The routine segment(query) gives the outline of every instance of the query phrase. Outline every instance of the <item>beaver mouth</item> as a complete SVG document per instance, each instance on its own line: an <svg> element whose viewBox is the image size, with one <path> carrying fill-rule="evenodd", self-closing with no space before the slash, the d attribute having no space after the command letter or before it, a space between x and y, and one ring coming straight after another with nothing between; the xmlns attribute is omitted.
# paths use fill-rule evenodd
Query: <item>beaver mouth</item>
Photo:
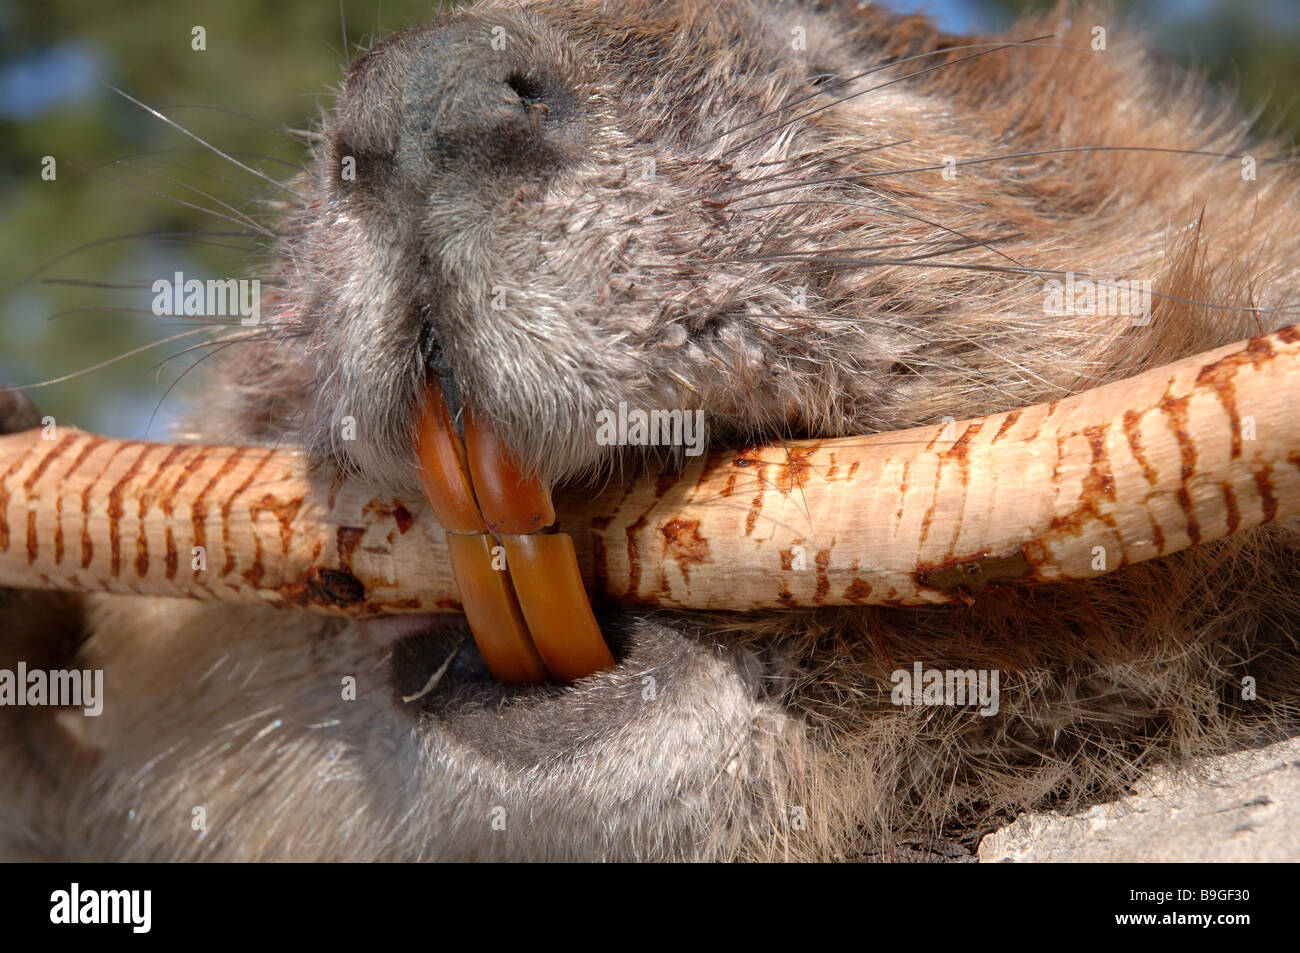
<svg viewBox="0 0 1300 953"><path fill-rule="evenodd" d="M554 531L555 515L550 489L520 469L518 461L469 397L462 401L463 437L457 432L439 379L431 374L416 411L415 450L422 491L438 523L444 528L452 572L461 597L464 615L483 661L499 681L508 684L535 684L551 679L568 682L613 665L614 661L597 624L580 574L573 542L568 534Z"/></svg>
<svg viewBox="0 0 1300 953"><path fill-rule="evenodd" d="M502 681L488 664L469 628L466 616L459 613L389 615L357 620L356 624L365 637L388 654L391 686L402 707L410 707L414 710L436 710L455 696L482 703L505 701L519 694L558 689L557 685L545 679L527 684Z"/></svg>
<svg viewBox="0 0 1300 953"><path fill-rule="evenodd" d="M1236 382L1226 391L1220 377L1247 364L1256 370L1292 350L1298 338L1293 328L1189 358L1176 365L1058 403L971 422L941 453L929 453L942 434L931 434L918 459L933 466L935 498L921 522L917 547L925 544L948 461L960 474L959 512L970 507L972 487L989 486L989 511L1006 510L1009 518L991 522L962 556L960 517L941 561L911 560L918 598L960 590L969 598L989 584L1028 584L1085 577L1079 540L1113 539L1123 558L1149 558L1173 550L1161 527L1186 522L1177 549L1206 539L1188 480L1195 461L1226 490L1235 507L1225 518L1224 535L1238 531L1248 522L1271 522L1279 513L1271 465L1245 460L1236 426ZM464 437L456 429L438 375L430 373L416 411L414 448L422 491L445 537L448 561L468 627L486 668L505 686L575 681L615 664L591 607L570 535L555 530L556 512L550 488L526 472L470 395L460 394ZM1038 518L1039 532L1020 529L1023 502L1017 493L996 497L997 476L1015 458L1029 471L1055 459L1048 496L1057 501L1077 488L1078 506ZM1159 436L1153 425L1142 431L1143 420L1166 427L1169 417L1179 429L1162 441L1181 463L1179 484L1158 507L1151 493L1170 466L1153 467L1142 447ZM1180 375L1189 389L1182 401L1198 400L1199 414L1210 421L1203 435L1195 439L1170 411L1171 388ZM703 521L678 518L663 525L668 547L686 526L698 542L720 534L699 529ZM1105 436L1110 422L1122 420L1133 461L1115 458ZM1043 448L1039 431L1061 409L1054 457ZM816 561L827 577L814 595L814 603L829 596L830 542ZM1104 527L1085 539L1074 525L1088 513L1099 513ZM1014 441L1022 416L1034 433L999 453L992 448L1005 434ZM902 497L916 481L903 466L895 517L905 519ZM1122 500L1119 489L1136 485L1139 468L1148 493ZM1258 519L1246 519L1241 506L1253 489L1258 497ZM859 457L878 478L893 472L889 465ZM827 493L817 510L830 513L845 500ZM844 597L855 604L871 587L850 584ZM984 430L995 431L986 445L974 441ZM855 511L855 519L866 527L872 514ZM1058 559L1054 574L1045 568L1050 558ZM1287 461L1300 467L1300 458L1292 451ZM1218 432L1224 424L1230 429L1227 442ZM799 604L786 593L783 605ZM1262 392L1253 406L1264 409ZM1277 452L1290 450L1285 439Z"/></svg>
<svg viewBox="0 0 1300 953"><path fill-rule="evenodd" d="M462 610L484 661L504 686L579 679L614 663L579 578L569 531L580 534L593 591L619 604L717 612L861 605L917 606L970 601L982 589L1085 579L1300 514L1300 419L1293 413L1300 362L1300 326L1289 326L1062 399L967 421L882 434L716 450L669 476L644 473L598 494L552 491L525 472L472 398L462 407L463 437L455 428L439 383L422 386L410 454L419 460L426 507L388 497L361 476L319 472L303 452L241 446L153 444L112 440L70 429L50 441L39 428L0 438L0 586L179 596L266 605L354 618ZM622 611L605 618L605 633L618 640ZM224 556L215 566L205 561L214 542Z"/></svg>
<svg viewBox="0 0 1300 953"><path fill-rule="evenodd" d="M498 677L484 656L465 615L458 612L389 615L353 620L363 637L384 654L388 683L396 708L412 713L452 717L466 705L491 707L515 702L529 704L564 694L570 685L559 677L547 677L531 682L507 682ZM638 616L608 606L597 613L601 628L616 659L621 662L634 650L630 634Z"/></svg>

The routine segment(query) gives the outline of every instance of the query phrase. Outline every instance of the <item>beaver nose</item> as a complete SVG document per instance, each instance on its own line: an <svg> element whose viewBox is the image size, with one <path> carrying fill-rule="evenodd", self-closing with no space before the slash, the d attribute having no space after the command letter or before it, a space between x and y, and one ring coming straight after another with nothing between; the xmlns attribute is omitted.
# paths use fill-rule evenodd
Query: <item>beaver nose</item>
<svg viewBox="0 0 1300 953"><path fill-rule="evenodd" d="M482 22L434 23L397 34L358 60L350 70L339 112L341 125L360 149L386 154L408 170L466 157L499 158L533 150L543 127L567 101L560 86L529 60L529 49L520 39L498 45L498 33Z"/></svg>

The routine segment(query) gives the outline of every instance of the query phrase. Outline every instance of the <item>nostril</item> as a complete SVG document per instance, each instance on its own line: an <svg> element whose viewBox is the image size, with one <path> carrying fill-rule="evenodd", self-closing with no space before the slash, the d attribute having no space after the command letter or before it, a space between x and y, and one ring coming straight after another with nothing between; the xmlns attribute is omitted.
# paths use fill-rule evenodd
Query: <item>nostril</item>
<svg viewBox="0 0 1300 953"><path fill-rule="evenodd" d="M538 80L523 73L516 72L507 77L505 85L517 95L525 109L532 110L539 109L549 111L545 101L545 90L543 86Z"/></svg>

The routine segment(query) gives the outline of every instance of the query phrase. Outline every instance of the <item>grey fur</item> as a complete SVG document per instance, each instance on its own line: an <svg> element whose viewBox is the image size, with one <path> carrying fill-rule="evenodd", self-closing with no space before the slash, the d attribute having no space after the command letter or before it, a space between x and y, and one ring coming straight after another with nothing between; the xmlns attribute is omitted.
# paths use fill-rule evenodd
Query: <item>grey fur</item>
<svg viewBox="0 0 1300 953"><path fill-rule="evenodd" d="M302 444L324 465L354 469L385 491L414 495L411 411L436 339L439 366L475 397L511 445L549 481L616 475L621 458L595 443L594 414L621 401L652 408L705 408L714 439L863 433L980 414L1069 394L1287 321L1297 300L1296 180L1284 170L1249 187L1221 166L1171 154L1079 153L964 166L951 182L936 171L944 159L1108 143L1271 154L1192 82L1153 68L1119 30L1105 59L1016 46L961 64L959 50L833 87L813 85L954 42L922 22L847 2L488 0L382 42L353 67L283 231L271 339L261 332L212 375L197 435ZM897 838L968 835L1025 806L1113 797L1147 764L1258 743L1295 730L1300 568L1292 524L1066 588L992 594L959 609L806 611L749 616L608 613L620 665L575 686L509 694L482 678L470 649L419 705L401 704L465 637L454 621L385 655L351 626L251 610L107 597L86 600L81 659L106 666L111 704L87 738L69 740L44 721L9 734L0 824L6 850L54 856L153 858L843 858L890 850ZM1154 278L1166 295L1148 331L1110 318L1043 314L1041 268ZM1005 673L998 716L892 706L889 673L916 660L938 667L996 667ZM1088 47L1082 18L1060 30L1056 47ZM194 802L210 806L205 837L187 825ZM1269 686L1253 704L1238 689L1248 674ZM1024 25L1017 38L1053 32L1056 20ZM357 701L339 700L344 676L358 678ZM343 157L357 158L357 181L339 180ZM499 55L488 46L494 25L511 39ZM806 30L807 54L791 48L794 27ZM342 440L343 418L356 420L357 440Z"/></svg>

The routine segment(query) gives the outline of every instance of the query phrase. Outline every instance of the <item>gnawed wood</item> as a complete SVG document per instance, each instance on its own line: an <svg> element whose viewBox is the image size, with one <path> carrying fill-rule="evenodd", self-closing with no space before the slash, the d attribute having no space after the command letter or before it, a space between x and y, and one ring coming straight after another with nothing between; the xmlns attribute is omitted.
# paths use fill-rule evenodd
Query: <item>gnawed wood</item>
<svg viewBox="0 0 1300 953"><path fill-rule="evenodd" d="M645 475L594 497L578 491L556 493L557 529L574 537L586 583L596 597L623 603L726 610L857 604L915 605L958 601L986 587L1082 579L1300 513L1300 329L1289 327L1056 402L958 423L863 437L713 452L692 462L674 479ZM116 441L62 428L49 439L38 429L0 439L0 586L168 595L268 605L353 616L459 609L443 533L422 501L378 498L361 482L311 473L302 454L283 450Z"/></svg>

